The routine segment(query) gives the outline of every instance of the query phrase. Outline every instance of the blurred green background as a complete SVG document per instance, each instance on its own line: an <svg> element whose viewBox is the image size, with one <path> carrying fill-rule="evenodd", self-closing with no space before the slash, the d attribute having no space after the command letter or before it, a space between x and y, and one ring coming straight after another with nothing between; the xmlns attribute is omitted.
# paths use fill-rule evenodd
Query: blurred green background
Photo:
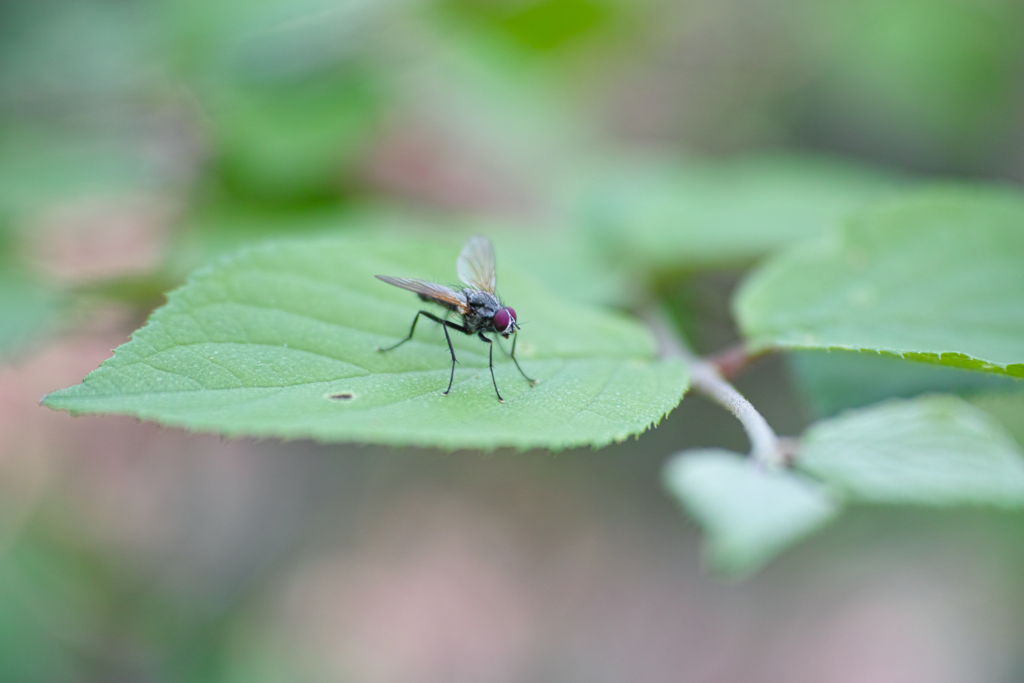
<svg viewBox="0 0 1024 683"><path fill-rule="evenodd" d="M745 263L671 264L642 276L614 258L596 272L577 272L579 251L601 243L601 183L630 174L635 159L680 162L774 152L833 155L887 167L894 177L967 177L1024 182L1024 4L1008 0L0 0L0 683L144 681L232 683L321 682L684 681L933 683L1024 680L1024 517L1008 513L859 510L790 552L746 584L727 584L701 572L697 531L660 487L660 464L685 446L746 447L730 415L692 396L652 433L599 452L474 454L220 439L188 435L121 418L72 418L36 406L45 392L80 381L194 268L253 240L328 230L500 230L547 239L542 248L504 255L582 298L618 304L653 279L699 352L715 352L735 341L727 300ZM810 356L765 361L738 383L780 433L797 434L811 418L895 394L976 385L974 375L888 368L888 360Z"/></svg>

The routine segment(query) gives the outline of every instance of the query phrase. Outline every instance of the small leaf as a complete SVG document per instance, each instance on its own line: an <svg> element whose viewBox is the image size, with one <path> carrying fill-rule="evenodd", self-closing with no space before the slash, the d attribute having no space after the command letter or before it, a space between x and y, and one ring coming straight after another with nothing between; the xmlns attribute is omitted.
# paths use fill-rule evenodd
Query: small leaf
<svg viewBox="0 0 1024 683"><path fill-rule="evenodd" d="M1024 194L1007 190L941 186L906 200L867 211L830 236L783 252L752 275L738 293L734 306L742 330L752 348L838 348L884 352L910 359L1024 377L1024 221Z"/></svg>
<svg viewBox="0 0 1024 683"><path fill-rule="evenodd" d="M317 238L273 243L243 252L193 276L133 337L80 385L48 395L45 405L74 412L128 414L170 425L237 436L267 436L461 448L601 446L644 431L676 406L687 386L687 372L682 362L655 360L655 343L646 329L626 318L560 298L551 288L535 285L499 254L498 291L517 311L522 328L516 354L523 369L541 382L532 389L502 350L494 349L495 378L507 403L497 401L488 368L487 345L475 338L451 333L459 363L450 395L444 396L451 364L444 335L439 325L422 318L412 341L386 354L375 350L404 339L418 309L439 309L374 278L377 273L452 282L460 243L418 242L390 235Z"/></svg>
<svg viewBox="0 0 1024 683"><path fill-rule="evenodd" d="M987 504L1011 507L1024 506L1024 454L1019 446L991 416L953 396L934 395L912 400L894 400L817 423L806 432L798 463L801 469L839 488L852 498L868 502L933 505Z"/></svg>
<svg viewBox="0 0 1024 683"><path fill-rule="evenodd" d="M780 246L797 239L814 236L834 227L851 211L902 188L906 181L889 174L835 159L778 155L673 165L667 164L623 165L599 177L583 191L580 203L583 220L593 227L617 262L627 261L642 269L673 269L747 263Z"/></svg>
<svg viewBox="0 0 1024 683"><path fill-rule="evenodd" d="M738 454L722 450L703 450L679 453L666 466L665 477L668 488L696 518L709 536L707 551L712 566L725 573L743 575L754 572L790 544L823 525L839 512L839 504L821 486L795 473L785 470L767 469Z"/></svg>

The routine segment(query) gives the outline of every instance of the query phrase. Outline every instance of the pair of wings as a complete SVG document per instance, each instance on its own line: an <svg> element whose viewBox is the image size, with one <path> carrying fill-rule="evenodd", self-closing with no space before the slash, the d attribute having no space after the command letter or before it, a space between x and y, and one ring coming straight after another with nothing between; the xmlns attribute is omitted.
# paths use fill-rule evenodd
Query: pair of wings
<svg viewBox="0 0 1024 683"><path fill-rule="evenodd" d="M484 237L474 236L468 240L461 251L456 264L459 279L468 286L493 295L496 287L495 258L493 247L490 241ZM469 307L465 295L448 287L424 280L377 275L378 279L393 285L432 299L461 313L468 313Z"/></svg>

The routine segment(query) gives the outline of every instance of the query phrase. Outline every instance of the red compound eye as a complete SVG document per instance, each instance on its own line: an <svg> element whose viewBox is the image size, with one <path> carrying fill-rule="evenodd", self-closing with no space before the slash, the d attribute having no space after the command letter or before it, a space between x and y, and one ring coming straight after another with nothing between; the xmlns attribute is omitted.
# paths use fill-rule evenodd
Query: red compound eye
<svg viewBox="0 0 1024 683"><path fill-rule="evenodd" d="M494 328L501 334L509 334L512 330L512 326L515 322L516 318L514 309L507 307L503 307L496 312L494 318Z"/></svg>

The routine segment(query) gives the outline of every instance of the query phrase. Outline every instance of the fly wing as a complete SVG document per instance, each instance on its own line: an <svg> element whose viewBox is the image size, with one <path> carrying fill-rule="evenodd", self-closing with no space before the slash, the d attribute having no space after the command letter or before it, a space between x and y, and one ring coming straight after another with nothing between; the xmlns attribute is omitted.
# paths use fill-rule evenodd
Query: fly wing
<svg viewBox="0 0 1024 683"><path fill-rule="evenodd" d="M405 278L377 275L377 278L387 283L413 292L449 308L463 313L467 311L468 307L465 297L460 293L446 286L419 279Z"/></svg>
<svg viewBox="0 0 1024 683"><path fill-rule="evenodd" d="M496 286L495 269L495 257L493 247L490 241L484 237L474 236L464 246L457 261L457 272L460 280L469 286L485 292L493 294Z"/></svg>

